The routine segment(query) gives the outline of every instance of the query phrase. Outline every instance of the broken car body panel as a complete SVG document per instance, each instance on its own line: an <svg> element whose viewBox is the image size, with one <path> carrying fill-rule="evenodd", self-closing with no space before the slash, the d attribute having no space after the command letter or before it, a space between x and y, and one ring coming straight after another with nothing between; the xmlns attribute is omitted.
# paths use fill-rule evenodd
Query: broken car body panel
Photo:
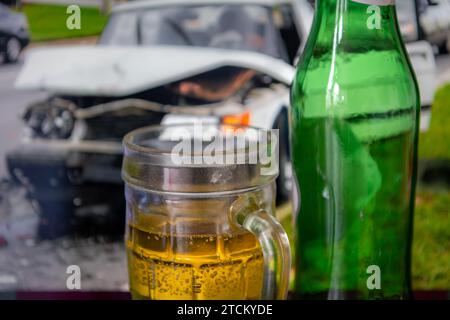
<svg viewBox="0 0 450 320"><path fill-rule="evenodd" d="M224 66L231 66L252 69L266 74L287 85L291 83L296 69L281 60L259 53L206 48L178 47L172 46L144 48L140 47L123 47L81 46L79 47L62 47L30 50L27 56L25 64L15 84L17 89L36 89L71 95L124 96L143 91Z"/></svg>

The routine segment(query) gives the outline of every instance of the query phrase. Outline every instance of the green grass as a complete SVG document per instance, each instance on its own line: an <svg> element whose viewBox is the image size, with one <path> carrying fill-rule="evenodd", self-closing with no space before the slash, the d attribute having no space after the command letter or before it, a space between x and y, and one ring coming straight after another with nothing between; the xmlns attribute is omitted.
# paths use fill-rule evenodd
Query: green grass
<svg viewBox="0 0 450 320"><path fill-rule="evenodd" d="M416 201L414 228L413 252L412 271L413 290L450 290L450 216L449 212L450 204L450 192L436 193L423 191L417 194ZM281 223L288 234L292 249L292 253L295 251L294 230L292 222L292 217L290 213L291 205L285 205L277 209L277 216L281 218ZM293 275L291 278L291 289L293 289Z"/></svg>
<svg viewBox="0 0 450 320"><path fill-rule="evenodd" d="M417 194L414 227L413 260L413 284L415 289L450 289L450 192L447 188L419 185L419 190ZM450 83L437 91L432 108L432 115L430 129L426 132L419 135L419 160L439 160L450 161Z"/></svg>
<svg viewBox="0 0 450 320"><path fill-rule="evenodd" d="M450 289L450 216L449 212L450 204L450 192L435 193L423 191L418 193L416 200L413 251L412 271L413 275L413 288L422 290L431 289Z"/></svg>
<svg viewBox="0 0 450 320"><path fill-rule="evenodd" d="M67 6L36 4L26 4L22 10L27 16L31 34L31 41L43 41L70 38L97 35L103 30L107 20L107 16L103 14L96 8L91 8L81 7L81 29L69 30L66 26L66 21L69 16L66 12Z"/></svg>
<svg viewBox="0 0 450 320"><path fill-rule="evenodd" d="M437 91L435 99L432 108L432 115L430 128L428 132L420 134L419 141L419 158L431 160L432 159L450 159L450 83Z"/></svg>

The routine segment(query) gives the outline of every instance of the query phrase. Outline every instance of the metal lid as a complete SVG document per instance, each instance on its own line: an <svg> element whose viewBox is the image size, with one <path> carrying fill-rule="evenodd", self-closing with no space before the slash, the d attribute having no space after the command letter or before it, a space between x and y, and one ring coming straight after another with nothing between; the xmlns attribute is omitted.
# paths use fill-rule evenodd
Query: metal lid
<svg viewBox="0 0 450 320"><path fill-rule="evenodd" d="M122 173L122 177L129 186L162 192L190 193L231 192L258 187L274 180L278 174L278 132L274 130L268 130L242 126L213 124L178 124L172 125L151 126L133 131L124 137L124 157Z"/></svg>

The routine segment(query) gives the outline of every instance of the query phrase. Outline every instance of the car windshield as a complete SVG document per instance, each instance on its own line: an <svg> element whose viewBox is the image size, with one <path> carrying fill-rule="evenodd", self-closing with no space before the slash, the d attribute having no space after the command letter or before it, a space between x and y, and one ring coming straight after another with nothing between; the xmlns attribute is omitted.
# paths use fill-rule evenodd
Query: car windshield
<svg viewBox="0 0 450 320"><path fill-rule="evenodd" d="M268 7L252 5L210 5L206 6L184 6L165 8L158 8L142 11L130 11L118 12L112 15L107 27L101 37L100 44L107 45L168 45L191 46L219 48L254 51L281 58L285 55L281 44L280 35L275 23L272 10Z"/></svg>

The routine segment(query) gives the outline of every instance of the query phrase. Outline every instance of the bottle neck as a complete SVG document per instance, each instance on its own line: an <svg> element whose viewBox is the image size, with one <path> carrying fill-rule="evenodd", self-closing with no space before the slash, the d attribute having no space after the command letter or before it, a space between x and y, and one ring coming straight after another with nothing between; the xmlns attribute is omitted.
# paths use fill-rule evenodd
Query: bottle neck
<svg viewBox="0 0 450 320"><path fill-rule="evenodd" d="M397 48L401 43L401 37L398 25L394 1L390 0L316 0L316 12L312 32L316 34L316 38L319 44L327 46L331 44L334 46L348 46L346 50L359 50L365 48L368 50L379 49Z"/></svg>

